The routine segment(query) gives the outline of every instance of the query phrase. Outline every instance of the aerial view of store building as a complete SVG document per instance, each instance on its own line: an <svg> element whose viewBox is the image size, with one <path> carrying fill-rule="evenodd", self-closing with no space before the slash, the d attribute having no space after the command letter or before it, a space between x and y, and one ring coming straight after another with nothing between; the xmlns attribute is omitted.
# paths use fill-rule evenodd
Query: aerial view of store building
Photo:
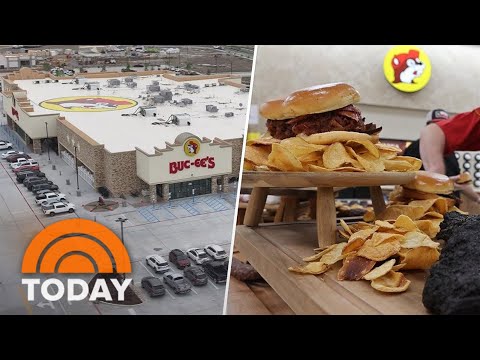
<svg viewBox="0 0 480 360"><path fill-rule="evenodd" d="M137 73L108 72L81 74L74 77L60 77L26 68L1 77L3 107L9 128L16 132L29 149L36 153L44 152L48 146L73 167L78 168L79 175L95 189L101 189L116 197L148 193L152 202L218 192L228 190L229 185L238 178L248 98L247 85L241 83L241 79L230 75L213 75L179 76L167 71L160 70Z"/></svg>

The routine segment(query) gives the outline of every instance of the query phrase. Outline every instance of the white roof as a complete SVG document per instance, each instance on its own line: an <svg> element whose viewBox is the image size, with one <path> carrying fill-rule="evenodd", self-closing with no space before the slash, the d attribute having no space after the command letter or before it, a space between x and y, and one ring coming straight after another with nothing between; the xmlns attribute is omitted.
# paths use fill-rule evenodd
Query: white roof
<svg viewBox="0 0 480 360"><path fill-rule="evenodd" d="M72 83L68 80L62 80L57 83L46 83L34 84L34 80L15 80L20 88L27 91L27 97L32 102L34 110L33 114L48 114L59 113L75 126L99 143L104 144L106 149L111 152L131 151L138 147L148 153L154 153L154 147L165 148L165 142L173 143L178 134L188 132L201 137L226 139L239 138L244 134L248 93L242 92L238 88L227 85L218 87L218 79L185 81L199 86L199 93L193 93L184 88L185 82L178 82L154 75L144 76L139 75L133 79L137 84L137 89L127 88L123 78L119 78L122 82L119 88L107 88L107 78L94 78L86 79L87 82L99 82L101 91L93 90L79 89L84 85ZM42 101L69 96L111 96L125 98L137 101L137 105L128 109L98 112L78 112L49 110L39 106ZM146 86L151 84L153 80L157 80L161 89L173 91L173 100L179 101L184 98L193 99L193 104L182 107L166 102L156 106L157 119L153 117L133 116L122 116L122 114L132 114L140 106L147 106L147 101L140 98L147 95ZM191 126L176 126L152 125L158 118L166 120L173 114L182 114L187 112L191 118ZM215 113L206 112L206 106L210 104L218 107L219 111ZM225 117L225 112L233 112L234 117ZM203 85L217 83L215 87L207 87Z"/></svg>

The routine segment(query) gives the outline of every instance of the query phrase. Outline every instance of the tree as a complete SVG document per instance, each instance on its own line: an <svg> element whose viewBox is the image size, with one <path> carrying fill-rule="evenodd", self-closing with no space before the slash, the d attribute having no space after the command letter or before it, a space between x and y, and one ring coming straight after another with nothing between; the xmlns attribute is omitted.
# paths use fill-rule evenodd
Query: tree
<svg viewBox="0 0 480 360"><path fill-rule="evenodd" d="M43 70L46 71L51 71L49 70L53 67L48 63L43 63Z"/></svg>
<svg viewBox="0 0 480 360"><path fill-rule="evenodd" d="M146 71L150 70L149 69L147 62L144 66L144 70Z"/></svg>
<svg viewBox="0 0 480 360"><path fill-rule="evenodd" d="M209 69L207 69L207 75L210 75L211 74L211 70Z"/></svg>
<svg viewBox="0 0 480 360"><path fill-rule="evenodd" d="M186 69L189 70L191 70L193 65L191 64L193 63L189 62L186 64Z"/></svg>
<svg viewBox="0 0 480 360"><path fill-rule="evenodd" d="M103 65L101 69L101 72L106 72L106 65Z"/></svg>

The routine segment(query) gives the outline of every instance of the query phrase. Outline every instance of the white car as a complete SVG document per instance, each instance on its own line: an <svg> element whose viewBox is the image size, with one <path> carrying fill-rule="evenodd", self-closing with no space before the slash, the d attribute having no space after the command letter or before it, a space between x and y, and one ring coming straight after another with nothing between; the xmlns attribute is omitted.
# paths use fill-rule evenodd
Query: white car
<svg viewBox="0 0 480 360"><path fill-rule="evenodd" d="M69 204L67 203L69 202L64 199L60 200L56 199L51 199L47 200L44 200L39 204L41 207L48 206L54 203L60 202L65 204Z"/></svg>
<svg viewBox="0 0 480 360"><path fill-rule="evenodd" d="M49 205L43 206L42 205L42 209L45 215L53 216L56 214L62 213L69 212L71 213L75 211L75 206L73 203L69 203L57 202Z"/></svg>
<svg viewBox="0 0 480 360"><path fill-rule="evenodd" d="M207 245L205 248L205 252L209 255L216 260L223 260L227 258L228 257L224 249L218 245L212 244L211 245Z"/></svg>
<svg viewBox="0 0 480 360"><path fill-rule="evenodd" d="M8 142L0 141L0 150L11 150L13 146L12 143Z"/></svg>
<svg viewBox="0 0 480 360"><path fill-rule="evenodd" d="M20 154L24 154L23 152L19 152L14 150L10 150L4 153L2 153L1 157L4 159L11 155Z"/></svg>
<svg viewBox="0 0 480 360"><path fill-rule="evenodd" d="M161 256L155 254L153 255L148 255L146 258L146 264L151 267L156 271L154 272L164 273L170 271L170 268L167 261Z"/></svg>
<svg viewBox="0 0 480 360"><path fill-rule="evenodd" d="M200 265L210 260L209 256L207 254L203 249L197 248L192 248L187 250L187 254L189 258L197 264Z"/></svg>
<svg viewBox="0 0 480 360"><path fill-rule="evenodd" d="M32 159L27 159L25 160L19 161L10 164L11 168L14 170L22 166L27 165L33 166L38 165L38 162Z"/></svg>
<svg viewBox="0 0 480 360"><path fill-rule="evenodd" d="M43 205L45 201L54 200L60 201L61 200L65 200L66 198L65 194L60 193L48 192L48 193L37 195L35 199L35 202L40 205L41 204Z"/></svg>

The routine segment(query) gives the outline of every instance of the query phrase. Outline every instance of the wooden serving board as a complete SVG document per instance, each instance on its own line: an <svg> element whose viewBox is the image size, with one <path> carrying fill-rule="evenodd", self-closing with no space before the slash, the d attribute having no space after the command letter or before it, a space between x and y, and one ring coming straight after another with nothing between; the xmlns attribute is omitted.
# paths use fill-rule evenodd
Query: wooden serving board
<svg viewBox="0 0 480 360"><path fill-rule="evenodd" d="M242 177L242 187L283 187L290 188L294 187L298 188L307 187L341 187L364 186L399 185L407 183L415 178L415 172L381 172L377 173L361 172L294 172L254 171L244 171Z"/></svg>
<svg viewBox="0 0 480 360"><path fill-rule="evenodd" d="M422 293L427 274L427 271L404 271L405 276L412 282L405 293L382 293L372 288L369 281L338 281L336 277L341 265L341 261L324 274L319 276L293 273L288 271L288 267L302 264L302 258L314 254L313 249L317 247L317 233L315 223L296 223L286 224L266 224L253 228L245 226L237 226L235 244L252 265L296 314L428 314L422 303Z"/></svg>

